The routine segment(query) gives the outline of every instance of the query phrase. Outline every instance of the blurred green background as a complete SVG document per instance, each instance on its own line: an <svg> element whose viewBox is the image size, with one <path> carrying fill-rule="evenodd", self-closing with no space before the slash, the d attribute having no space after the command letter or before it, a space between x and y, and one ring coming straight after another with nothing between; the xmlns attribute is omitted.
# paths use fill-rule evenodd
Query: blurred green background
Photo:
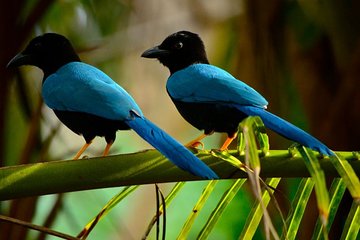
<svg viewBox="0 0 360 240"><path fill-rule="evenodd" d="M47 0L13 1L0 1L0 166L4 166L51 160L70 159L85 141L60 124L52 112L40 102L42 71L33 67L24 67L17 71L6 69L7 62L35 36L47 32L56 32L67 36L75 46L83 61L99 67L132 94L146 116L181 142L188 142L200 133L181 118L166 93L165 85L169 72L156 61L140 58L141 53L148 48L158 44L168 35L179 30L188 30L199 33L206 45L210 62L227 70L235 76L258 90L270 102L269 110L310 132L334 150L360 150L360 110L359 76L360 72L360 1L314 1L310 0L290 1L231 0L223 1L188 0L184 1L148 0L107 0L99 1ZM0 203L0 213L76 235L82 228L120 188L115 188L30 198L4 202ZM153 186L143 186L123 201L92 232L89 239L139 239L144 233L149 222L155 211L155 195ZM242 189L225 213L211 235L211 239L237 239L253 200L252 194ZM198 182L187 184L168 211L168 238L174 240L206 183ZM134 132L119 132L111 153L116 154L136 151L151 147ZM0 222L0 235L8 239L45 239L38 233ZM221 181L197 221L191 236L195 238L222 192L229 186L230 181ZM314 202L314 209L308 209L299 239L307 239L307 224L312 227L317 215ZM280 183L285 197L281 197L286 209L293 194L293 183L299 181L295 179ZM285 149L292 143L269 132L271 147L275 149ZM100 155L105 145L105 140L98 138L86 153L89 157ZM206 148L218 148L226 136L215 134L204 141ZM171 189L172 184L162 184L164 193Z"/></svg>

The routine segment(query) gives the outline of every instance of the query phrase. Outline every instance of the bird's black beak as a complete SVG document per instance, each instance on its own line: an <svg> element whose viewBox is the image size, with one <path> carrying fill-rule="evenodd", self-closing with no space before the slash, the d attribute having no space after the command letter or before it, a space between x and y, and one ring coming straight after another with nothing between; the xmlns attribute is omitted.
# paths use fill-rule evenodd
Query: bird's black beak
<svg viewBox="0 0 360 240"><path fill-rule="evenodd" d="M19 67L19 66L31 64L32 60L31 56L30 55L22 54L24 53L20 53L15 56L15 57L11 59L7 65L7 68L10 68Z"/></svg>
<svg viewBox="0 0 360 240"><path fill-rule="evenodd" d="M162 56L168 55L170 52L168 50L160 49L159 46L157 46L152 48L151 48L147 50L142 53L141 57L148 58L158 58Z"/></svg>

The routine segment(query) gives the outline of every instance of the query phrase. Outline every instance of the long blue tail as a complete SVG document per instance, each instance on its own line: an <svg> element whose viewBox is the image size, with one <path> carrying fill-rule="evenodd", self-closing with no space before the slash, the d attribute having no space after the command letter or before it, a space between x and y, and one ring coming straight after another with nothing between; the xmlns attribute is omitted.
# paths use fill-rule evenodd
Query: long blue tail
<svg viewBox="0 0 360 240"><path fill-rule="evenodd" d="M321 153L329 156L336 155L330 149L317 139L301 129L281 118L265 110L258 107L248 106L239 106L235 106L241 111L250 116L259 116L262 120L265 126L276 132L284 137L299 143L304 146L308 147Z"/></svg>
<svg viewBox="0 0 360 240"><path fill-rule="evenodd" d="M139 135L154 147L158 150L166 157L177 166L182 169L191 173L197 176L208 179L215 179L219 178L216 173L212 170L192 153L177 141L162 130L154 124L144 117L133 113L133 117L131 120L127 120L126 123Z"/></svg>

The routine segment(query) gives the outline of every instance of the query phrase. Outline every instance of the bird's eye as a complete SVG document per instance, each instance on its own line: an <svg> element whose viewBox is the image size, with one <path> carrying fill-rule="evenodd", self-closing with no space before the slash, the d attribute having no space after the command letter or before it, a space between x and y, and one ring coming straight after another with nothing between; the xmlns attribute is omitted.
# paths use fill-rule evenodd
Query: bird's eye
<svg viewBox="0 0 360 240"><path fill-rule="evenodd" d="M183 47L183 43L181 42L177 42L174 44L174 48L177 49L181 49Z"/></svg>

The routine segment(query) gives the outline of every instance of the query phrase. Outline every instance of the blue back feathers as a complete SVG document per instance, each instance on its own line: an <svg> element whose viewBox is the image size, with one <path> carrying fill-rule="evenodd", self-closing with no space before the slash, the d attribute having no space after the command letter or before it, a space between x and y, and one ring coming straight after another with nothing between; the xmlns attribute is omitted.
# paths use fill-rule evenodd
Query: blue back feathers
<svg viewBox="0 0 360 240"><path fill-rule="evenodd" d="M61 67L57 71L46 78L43 84L42 95L45 102L49 107L55 110L66 111L84 112L113 120L126 120L130 115L130 110L134 110L142 116L142 112L132 97L120 86L102 71L92 66L82 62L71 62Z"/></svg>
<svg viewBox="0 0 360 240"><path fill-rule="evenodd" d="M215 66L207 64L193 64L185 68L176 72L170 76L167 82L167 89L172 98L186 102L196 102L209 103L213 102L220 103L236 103L242 105L251 105L263 108L269 103L257 91L241 81L236 79L229 73Z"/></svg>

